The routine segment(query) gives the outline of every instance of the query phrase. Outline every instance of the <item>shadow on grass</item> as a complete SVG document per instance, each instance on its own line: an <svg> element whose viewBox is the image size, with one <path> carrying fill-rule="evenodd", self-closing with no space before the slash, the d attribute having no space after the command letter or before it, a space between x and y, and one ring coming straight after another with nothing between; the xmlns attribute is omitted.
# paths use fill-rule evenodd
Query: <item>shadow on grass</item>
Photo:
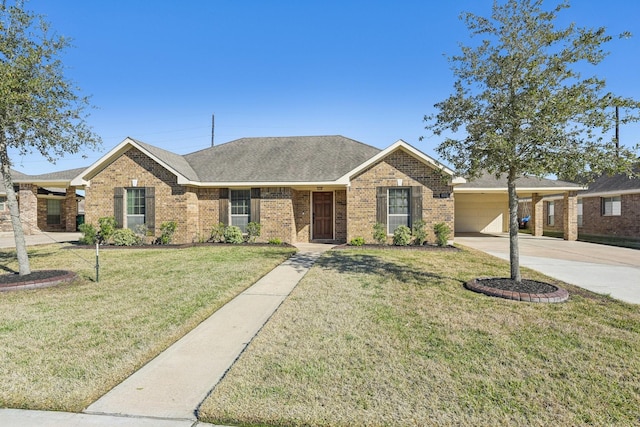
<svg viewBox="0 0 640 427"><path fill-rule="evenodd" d="M0 253L0 269L8 273L17 273L18 271L11 268L6 265L13 262L17 262L17 255L15 250L2 250ZM53 255L53 252L41 252L35 253L29 252L28 256L30 260L37 258L42 258L47 257Z"/></svg>
<svg viewBox="0 0 640 427"><path fill-rule="evenodd" d="M335 250L330 256L321 257L316 263L320 268L331 269L343 273L356 273L373 274L392 278L404 283L411 283L423 285L447 281L454 281L458 283L463 284L459 279L430 272L415 268L408 265L397 263L387 261L377 256L366 254L349 254Z"/></svg>

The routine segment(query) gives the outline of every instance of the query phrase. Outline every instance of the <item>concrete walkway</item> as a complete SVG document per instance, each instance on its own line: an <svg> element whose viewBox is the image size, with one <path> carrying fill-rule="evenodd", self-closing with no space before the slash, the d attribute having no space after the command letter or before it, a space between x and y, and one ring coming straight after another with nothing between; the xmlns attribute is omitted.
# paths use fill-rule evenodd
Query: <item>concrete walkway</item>
<svg viewBox="0 0 640 427"><path fill-rule="evenodd" d="M25 241L28 246L57 243L73 241L77 241L83 235L78 232L38 232L37 234L25 235ZM0 232L0 248L15 248L15 243L13 232Z"/></svg>
<svg viewBox="0 0 640 427"><path fill-rule="evenodd" d="M536 237L526 234L519 234L520 265L531 268L552 277L597 293L609 295L614 298L640 305L640 250L576 241L566 241L561 239L548 237ZM476 249L509 261L509 237L507 233L491 235L456 235L455 243Z"/></svg>
<svg viewBox="0 0 640 427"><path fill-rule="evenodd" d="M332 245L310 244L300 244L298 253L277 267L210 317L181 339L90 406L81 414L5 409L0 409L0 425L39 426L155 426L166 427L207 426L196 421L198 407L292 290L324 251L330 249Z"/></svg>

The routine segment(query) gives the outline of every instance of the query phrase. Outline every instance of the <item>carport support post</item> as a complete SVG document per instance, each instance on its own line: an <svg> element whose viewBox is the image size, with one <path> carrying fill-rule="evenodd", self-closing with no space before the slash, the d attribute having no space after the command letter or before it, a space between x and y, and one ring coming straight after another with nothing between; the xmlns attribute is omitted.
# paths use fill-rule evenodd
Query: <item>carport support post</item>
<svg viewBox="0 0 640 427"><path fill-rule="evenodd" d="M577 191L564 192L563 209L563 224L564 240L571 241L576 241L578 237L577 216Z"/></svg>
<svg viewBox="0 0 640 427"><path fill-rule="evenodd" d="M542 196L537 193L533 193L531 199L532 208L530 225L532 226L532 235L538 237L543 235L543 226L544 222L543 205Z"/></svg>

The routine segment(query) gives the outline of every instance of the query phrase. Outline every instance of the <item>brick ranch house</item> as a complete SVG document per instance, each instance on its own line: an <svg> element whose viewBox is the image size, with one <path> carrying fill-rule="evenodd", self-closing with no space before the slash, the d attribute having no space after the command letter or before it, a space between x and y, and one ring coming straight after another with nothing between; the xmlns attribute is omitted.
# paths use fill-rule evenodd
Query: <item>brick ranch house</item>
<svg viewBox="0 0 640 427"><path fill-rule="evenodd" d="M577 226L579 236L590 237L616 237L640 241L640 179L620 174L612 176L603 175L590 184L587 189L577 193ZM555 220L556 217L563 215L562 197L556 194L543 198L544 231L564 232L564 224Z"/></svg>
<svg viewBox="0 0 640 427"><path fill-rule="evenodd" d="M418 219L424 220L430 233L429 241L434 242L433 225L442 221L456 232L500 233L508 230L508 208L506 182L485 177L469 182L454 175L453 171L401 140L383 150L340 136L243 138L185 155L176 154L128 137L88 168L57 173L61 214L60 225L47 224L56 216L40 209L34 213L33 195L43 186L54 183L24 174L19 178L21 215L28 218L35 216L40 230L75 230L74 198L77 190L85 190L85 222L96 224L100 217L115 216L119 226L133 228L142 223L157 236L161 223L174 220L179 224L173 241L186 243L208 239L214 225L221 223L245 228L250 220L262 224L261 242L276 237L287 243L318 241L347 242L356 237L371 241L375 222L385 224L389 238L399 224L411 225ZM531 195L539 199L544 195L566 192L567 206L575 212L575 192L582 187L557 181L521 178L520 196ZM542 233L541 213L534 222ZM574 219L567 218L570 230L578 222ZM38 201L38 206L45 206L45 202Z"/></svg>
<svg viewBox="0 0 640 427"><path fill-rule="evenodd" d="M114 216L119 226L132 228L143 223L156 235L162 222L174 220L178 223L174 242L191 242L208 238L214 225L221 223L235 225L244 230L249 221L259 222L262 226L261 242L276 238L288 243L316 241L347 242L356 237L372 240L373 227L376 222L384 223L390 236L397 225L409 225L422 218L431 230L434 223L444 222L454 229L453 186L461 179L454 179L452 171L401 140L383 150L340 136L320 136L315 137L243 138L185 155L179 155L130 138L126 139L70 182L71 186L85 188L85 222L96 224L99 217Z"/></svg>
<svg viewBox="0 0 640 427"><path fill-rule="evenodd" d="M81 168L52 173L37 175L28 175L12 170L12 176L16 195L19 201L21 220L25 234L33 234L40 231L57 232L69 232L76 231L78 214L83 212L83 197L76 192L76 188L70 186L70 181L85 169ZM0 232L13 232L9 210L6 201L6 191L4 184L0 182Z"/></svg>

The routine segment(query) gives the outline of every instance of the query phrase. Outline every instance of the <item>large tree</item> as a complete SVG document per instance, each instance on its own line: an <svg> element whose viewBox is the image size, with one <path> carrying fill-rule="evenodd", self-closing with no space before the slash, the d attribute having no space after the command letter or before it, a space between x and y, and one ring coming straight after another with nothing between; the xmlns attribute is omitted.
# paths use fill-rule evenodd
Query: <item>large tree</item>
<svg viewBox="0 0 640 427"><path fill-rule="evenodd" d="M101 141L86 124L87 110L90 105L87 98L78 95L79 89L64 76L64 68L59 56L69 45L70 41L66 38L53 34L43 17L25 10L23 0L8 1L0 0L0 168L14 232L20 275L30 274L30 268L19 210L11 173L12 162L9 156L9 149L14 149L20 156L37 152L52 162L66 153L77 153L82 146L95 146Z"/></svg>
<svg viewBox="0 0 640 427"><path fill-rule="evenodd" d="M621 147L618 151L611 130L615 125L614 106L624 111L623 122L637 119L639 102L607 92L604 80L594 75L584 77L583 73L596 71L596 66L607 56L602 47L612 39L603 28L581 28L573 24L558 29L555 22L559 12L570 6L566 0L548 11L542 8L543 0L509 0L504 3L495 1L489 19L468 12L461 15L476 43L461 46L461 54L449 58L455 81L453 94L435 105L436 113L425 116L426 128L436 135L451 134L435 150L454 166L458 173L471 178L487 173L508 179L511 279L520 282L516 179L524 175L542 177L553 175L571 178L608 172L631 172L631 165L637 158L637 148Z"/></svg>

